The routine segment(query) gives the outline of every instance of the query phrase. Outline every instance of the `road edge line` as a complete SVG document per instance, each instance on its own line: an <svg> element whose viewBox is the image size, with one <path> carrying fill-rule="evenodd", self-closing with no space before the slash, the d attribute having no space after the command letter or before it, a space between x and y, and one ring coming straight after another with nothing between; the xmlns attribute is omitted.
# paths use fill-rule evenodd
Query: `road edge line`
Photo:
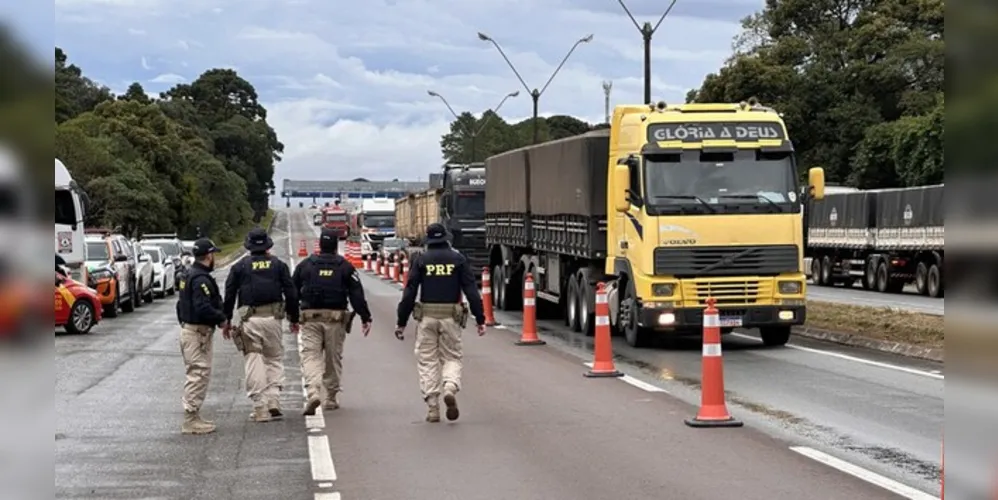
<svg viewBox="0 0 998 500"><path fill-rule="evenodd" d="M889 491L909 500L941 500L937 497L853 464L812 448L804 446L790 446L790 450L817 462Z"/></svg>

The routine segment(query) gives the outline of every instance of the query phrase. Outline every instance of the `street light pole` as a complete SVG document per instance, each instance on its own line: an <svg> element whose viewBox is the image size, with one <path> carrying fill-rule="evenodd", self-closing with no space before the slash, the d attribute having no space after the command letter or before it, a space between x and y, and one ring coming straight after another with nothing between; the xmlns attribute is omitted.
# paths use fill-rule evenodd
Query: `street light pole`
<svg viewBox="0 0 998 500"><path fill-rule="evenodd" d="M567 53L541 89L530 89L518 71L506 55L501 47L494 39L479 31L478 36L480 40L490 42L497 50L523 86L526 91L531 95L533 108L532 116L533 128L533 143L537 144L539 140L538 111L538 103L541 96L548 87L567 61L574 51L580 44L591 42L593 38L592 34L586 36L576 41Z"/></svg>
<svg viewBox="0 0 998 500"><path fill-rule="evenodd" d="M638 23L622 0L617 0L625 12L642 35L644 47L644 97L646 104L652 104L651 89L651 45L652 37L678 0L673 0L654 27L647 21L643 26Z"/></svg>
<svg viewBox="0 0 998 500"><path fill-rule="evenodd" d="M504 96L502 100L493 108L483 113L483 122L477 131L472 129L469 133L471 142L471 159L470 163L474 163L477 154L476 149L476 140L478 135L484 130L492 115L485 115L488 111L492 111L493 114L497 114L499 110L508 99L517 97L520 91L514 91ZM438 93L428 89L427 93L432 97L439 98L445 105L458 122L461 118L454 110L446 99Z"/></svg>

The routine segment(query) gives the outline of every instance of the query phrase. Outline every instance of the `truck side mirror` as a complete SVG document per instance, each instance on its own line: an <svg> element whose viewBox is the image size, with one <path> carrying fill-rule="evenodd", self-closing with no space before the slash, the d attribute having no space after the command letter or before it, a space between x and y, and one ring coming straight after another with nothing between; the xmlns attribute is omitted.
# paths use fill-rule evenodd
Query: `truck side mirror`
<svg viewBox="0 0 998 500"><path fill-rule="evenodd" d="M821 200L824 198L825 180L824 171L822 167L814 167L809 169L808 174L808 181L810 194L810 198L814 200Z"/></svg>
<svg viewBox="0 0 998 500"><path fill-rule="evenodd" d="M618 164L614 167L613 174L613 201L614 207L617 212L625 212L629 209L631 204L627 196L627 191L630 181L629 168L625 165Z"/></svg>

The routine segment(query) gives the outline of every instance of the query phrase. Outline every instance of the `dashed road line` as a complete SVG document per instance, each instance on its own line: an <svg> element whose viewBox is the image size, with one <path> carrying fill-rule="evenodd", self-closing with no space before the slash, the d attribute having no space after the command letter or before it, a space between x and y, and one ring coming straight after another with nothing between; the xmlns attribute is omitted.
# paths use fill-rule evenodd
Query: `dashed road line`
<svg viewBox="0 0 998 500"><path fill-rule="evenodd" d="M620 380L632 386L651 393L661 393L670 394L667 390L626 374L622 377L619 377ZM593 367L593 362L584 362L583 365L589 368Z"/></svg>
<svg viewBox="0 0 998 500"><path fill-rule="evenodd" d="M789 449L806 457L889 491L909 500L939 500L939 497L934 496L903 484L868 470L809 447L797 446Z"/></svg>

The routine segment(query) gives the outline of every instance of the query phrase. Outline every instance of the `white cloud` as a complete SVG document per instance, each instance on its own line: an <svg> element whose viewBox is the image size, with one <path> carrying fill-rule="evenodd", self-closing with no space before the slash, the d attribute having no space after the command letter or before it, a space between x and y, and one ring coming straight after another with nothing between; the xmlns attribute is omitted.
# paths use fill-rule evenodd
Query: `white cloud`
<svg viewBox="0 0 998 500"><path fill-rule="evenodd" d="M185 82L187 80L183 76L173 73L166 73L158 75L154 78L149 80L150 83L171 84L176 84Z"/></svg>
<svg viewBox="0 0 998 500"><path fill-rule="evenodd" d="M147 70L151 70L152 68L147 59L144 55L142 58L141 56L141 65L143 69Z"/></svg>
<svg viewBox="0 0 998 500"><path fill-rule="evenodd" d="M280 178L421 178L441 165L439 138L448 128L451 112L425 92L431 89L446 97L456 111L472 110L477 114L496 105L509 92L519 90L520 96L507 101L500 113L512 122L531 114L531 97L492 45L477 39L480 30L495 38L531 88L542 87L574 41L592 32L594 41L580 46L540 98L540 115L568 114L595 122L603 120L604 100L602 81L613 81L611 103L633 103L642 100L642 38L616 2L600 0L553 0L545 2L518 0L435 0L432 7L424 0L372 0L347 4L322 0L240 2L233 0L58 0L57 41L93 77L108 81L132 81L137 79L118 63L123 58L149 57L163 73L148 82L169 87L212 67L233 67L255 86L287 151L275 177ZM677 102L730 54L731 37L739 31L737 20L762 7L762 0L707 0L679 3L653 38L653 97ZM655 0L627 0L639 22L656 22L663 6ZM111 24L140 25L147 31L140 44L126 33L110 32L103 27Z"/></svg>

